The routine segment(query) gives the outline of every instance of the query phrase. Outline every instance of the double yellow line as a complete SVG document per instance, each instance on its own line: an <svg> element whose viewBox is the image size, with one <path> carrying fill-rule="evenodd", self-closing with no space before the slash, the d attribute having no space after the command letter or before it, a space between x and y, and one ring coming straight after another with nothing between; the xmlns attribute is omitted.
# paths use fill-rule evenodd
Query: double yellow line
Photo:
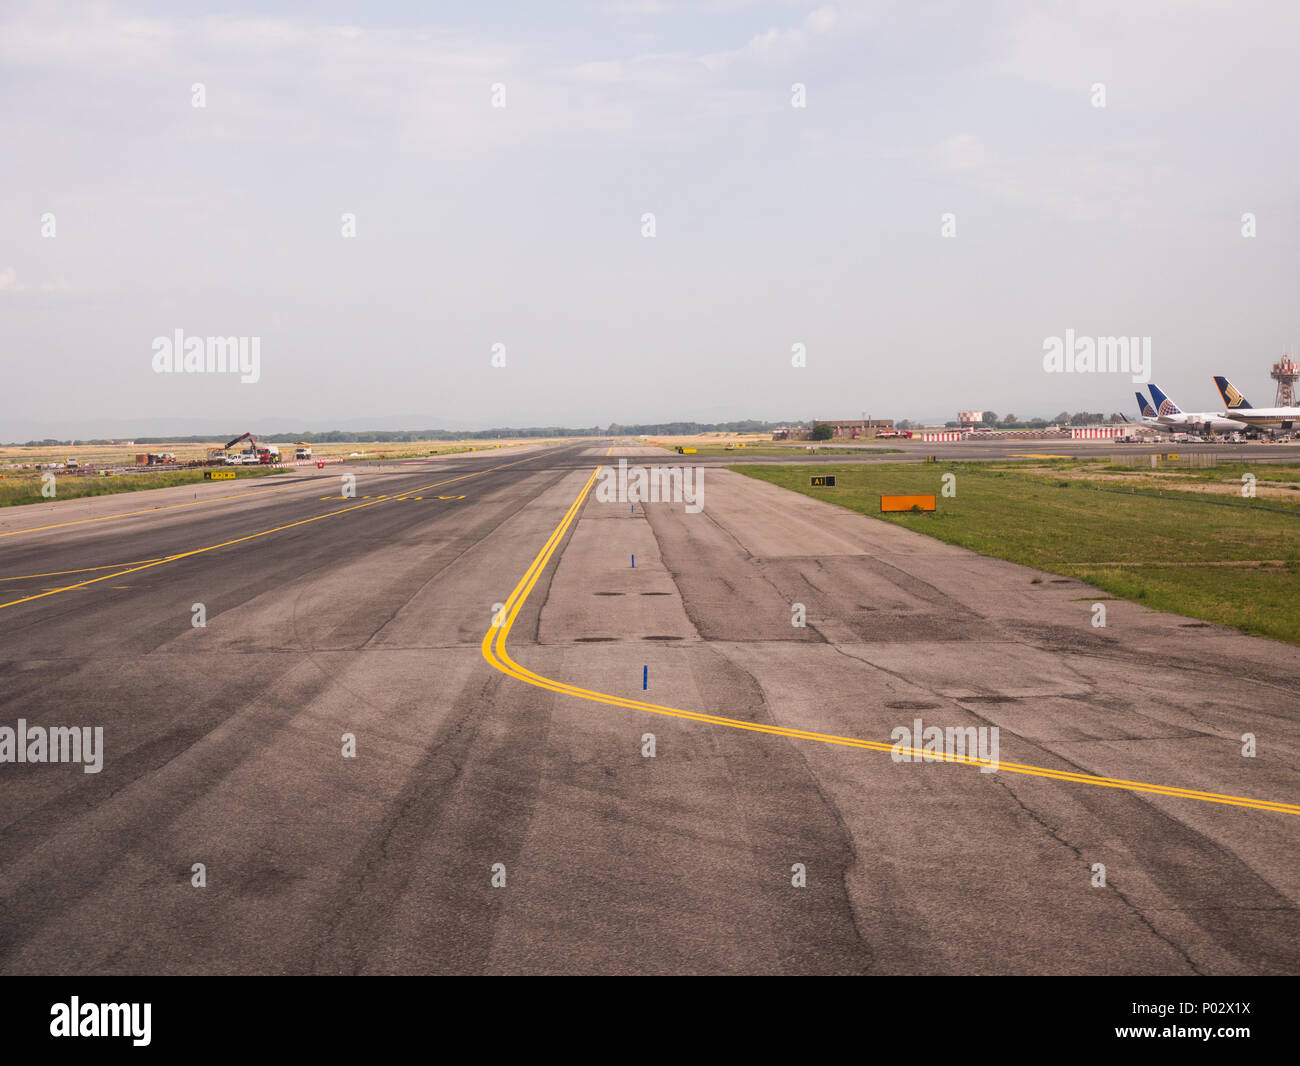
<svg viewBox="0 0 1300 1066"><path fill-rule="evenodd" d="M712 715L602 693L541 676L514 661L507 650L507 641L514 621L583 504L601 468L596 468L506 601L481 643L482 655L494 668L524 683L564 695L628 709L760 733L875 751L905 754L934 761L937 754L889 743L788 728ZM1004 772L1031 775L1054 780L1231 805L1300 816L1300 805L1276 802L1000 761L997 768ZM970 757L943 754L941 760L975 766L988 766L986 762Z"/></svg>
<svg viewBox="0 0 1300 1066"><path fill-rule="evenodd" d="M480 476L537 459L541 455L535 455L510 463L502 464L449 479L369 501L211 545L149 561L91 579L2 603L0 609L14 606L162 565L333 517L400 499L429 489Z"/></svg>

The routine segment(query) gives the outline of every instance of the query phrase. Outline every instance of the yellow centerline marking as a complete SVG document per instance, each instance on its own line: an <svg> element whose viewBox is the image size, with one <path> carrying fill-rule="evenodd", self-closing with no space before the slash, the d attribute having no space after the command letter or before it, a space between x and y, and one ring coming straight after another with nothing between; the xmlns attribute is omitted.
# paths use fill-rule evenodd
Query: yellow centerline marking
<svg viewBox="0 0 1300 1066"><path fill-rule="evenodd" d="M467 497L463 495L429 497L430 499L447 500L462 500ZM320 497L319 499L323 501L342 500L353 498L339 495L335 496ZM411 496L402 494L395 498L408 499L423 500L424 496ZM372 499L372 496L366 496L362 499ZM381 496L375 499L384 499L387 497ZM422 490L410 490L413 492Z"/></svg>
<svg viewBox="0 0 1300 1066"><path fill-rule="evenodd" d="M138 565L144 563L161 561L166 557L159 557L154 559L118 563L73 570L27 575L0 577L0 582L7 581L16 581L90 572L117 567L125 567Z"/></svg>
<svg viewBox="0 0 1300 1066"><path fill-rule="evenodd" d="M581 508L601 468L597 467L510 595L500 613L501 625L488 628L480 646L483 656L495 669L527 684L574 697L640 711L755 732L882 752L898 752L937 761L956 762L976 766L988 765L975 758L927 752L890 743L789 728L700 713L594 691L538 675L512 660L505 646L515 618ZM1069 782L1284 813L1300 816L1300 805L1208 792L999 761L998 770Z"/></svg>
<svg viewBox="0 0 1300 1066"><path fill-rule="evenodd" d="M70 585L47 590L36 594L0 604L2 609L93 584L247 541L343 514L399 499L414 493L475 477L537 459L543 452L511 463L503 464L424 486L416 487L406 492L384 497L308 518L198 549L176 554Z"/></svg>

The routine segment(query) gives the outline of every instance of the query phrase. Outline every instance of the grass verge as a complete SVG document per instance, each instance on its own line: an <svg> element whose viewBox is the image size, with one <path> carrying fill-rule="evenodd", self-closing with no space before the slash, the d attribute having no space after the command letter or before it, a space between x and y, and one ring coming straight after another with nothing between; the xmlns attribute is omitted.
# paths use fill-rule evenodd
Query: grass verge
<svg viewBox="0 0 1300 1066"><path fill-rule="evenodd" d="M95 476L62 474L55 472L55 496L51 499L42 495L42 481L40 476L26 473L20 477L11 474L0 479L0 507L49 502L200 483L204 482L204 470L185 470L154 473L135 473L103 477ZM284 471L244 467L235 469L236 481L275 475Z"/></svg>
<svg viewBox="0 0 1300 1066"><path fill-rule="evenodd" d="M1156 608L1238 628L1244 632L1300 645L1300 506L1278 501L1178 491L1176 475L1163 482L1160 495L1129 492L1115 485L1027 472L1012 465L890 463L852 466L737 466L729 469L991 556L1084 580L1112 594ZM933 493L938 497L936 514L879 515L879 494ZM810 476L835 474L834 488L812 488ZM944 473L955 475L956 497L940 495ZM1188 487L1205 480L1206 471L1189 472Z"/></svg>

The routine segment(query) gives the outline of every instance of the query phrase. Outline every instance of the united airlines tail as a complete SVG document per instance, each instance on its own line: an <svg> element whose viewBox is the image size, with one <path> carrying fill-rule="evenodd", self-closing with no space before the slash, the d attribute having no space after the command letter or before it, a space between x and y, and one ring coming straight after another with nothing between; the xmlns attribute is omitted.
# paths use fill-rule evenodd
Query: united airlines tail
<svg viewBox="0 0 1300 1066"><path fill-rule="evenodd" d="M1182 413L1176 404L1171 400L1154 384L1147 385L1157 409L1158 415L1163 416L1177 415Z"/></svg>
<svg viewBox="0 0 1300 1066"><path fill-rule="evenodd" d="M1156 418L1156 412L1149 401L1139 392L1135 392L1139 413L1142 418Z"/></svg>
<svg viewBox="0 0 1300 1066"><path fill-rule="evenodd" d="M1214 375L1213 379L1222 397L1226 411L1252 409L1251 405L1244 396L1226 377Z"/></svg>

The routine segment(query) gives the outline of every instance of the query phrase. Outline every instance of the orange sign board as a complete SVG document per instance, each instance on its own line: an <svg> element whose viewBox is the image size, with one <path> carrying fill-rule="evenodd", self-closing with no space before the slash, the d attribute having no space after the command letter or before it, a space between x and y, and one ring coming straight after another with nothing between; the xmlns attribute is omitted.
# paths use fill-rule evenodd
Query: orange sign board
<svg viewBox="0 0 1300 1066"><path fill-rule="evenodd" d="M936 497L932 495L880 495L880 512L906 512L914 509L931 512L936 511Z"/></svg>

